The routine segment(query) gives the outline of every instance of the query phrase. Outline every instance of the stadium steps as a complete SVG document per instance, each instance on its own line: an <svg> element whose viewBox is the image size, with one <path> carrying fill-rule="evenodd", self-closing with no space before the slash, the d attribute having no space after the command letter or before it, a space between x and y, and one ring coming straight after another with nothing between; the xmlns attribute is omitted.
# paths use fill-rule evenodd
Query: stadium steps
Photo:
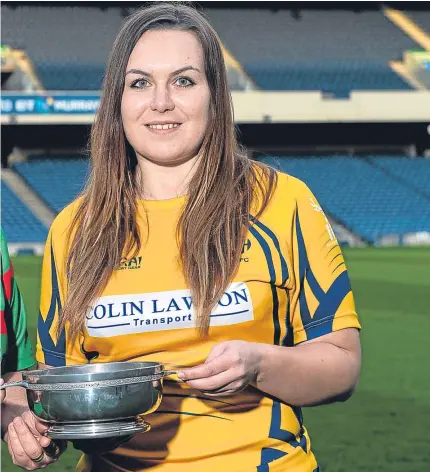
<svg viewBox="0 0 430 472"><path fill-rule="evenodd" d="M27 77L33 90L43 91L44 87L37 74L34 67L32 62L24 50L13 50L12 53L15 63Z"/></svg>
<svg viewBox="0 0 430 472"><path fill-rule="evenodd" d="M430 52L430 36L419 26L410 18L402 12L394 9L389 8L385 8L383 11L385 16L391 21L406 34L418 44L426 50Z"/></svg>
<svg viewBox="0 0 430 472"><path fill-rule="evenodd" d="M83 188L88 175L89 167L89 160L78 155L61 154L56 156L32 155L28 155L28 161L14 164L14 169L40 197L53 212L57 214L79 195Z"/></svg>
<svg viewBox="0 0 430 472"><path fill-rule="evenodd" d="M430 11L422 9L423 10L406 10L408 17L412 19L415 23L417 25L430 35Z"/></svg>
<svg viewBox="0 0 430 472"><path fill-rule="evenodd" d="M340 245L346 245L356 247L362 247L366 246L366 241L357 234L353 232L349 229L342 223L333 218L333 216L327 214L327 218L330 224L331 225Z"/></svg>
<svg viewBox="0 0 430 472"><path fill-rule="evenodd" d="M430 36L411 18L403 12L389 8L385 8L383 11L384 15L395 25L413 40L425 49L430 51ZM390 68L396 73L413 88L417 90L428 90L422 82L412 75L404 63L400 61L390 61Z"/></svg>
<svg viewBox="0 0 430 472"><path fill-rule="evenodd" d="M354 245L351 243L359 241L357 245L363 246L373 245L374 241L370 238L353 229L346 220L340 218L339 215L334 216L334 215L331 211L330 207L326 206L324 209L324 213L326 213L328 219L333 228L336 237L340 245L345 244L345 234L347 239L346 240L349 245Z"/></svg>
<svg viewBox="0 0 430 472"><path fill-rule="evenodd" d="M222 50L225 63L226 64L228 80L231 90L254 90L258 88L252 79L237 59L227 49L223 43L221 43Z"/></svg>
<svg viewBox="0 0 430 472"><path fill-rule="evenodd" d="M410 72L403 62L397 61L390 61L389 64L394 73L400 76L403 80L409 84L411 88L418 90L427 90L424 84L411 74Z"/></svg>
<svg viewBox="0 0 430 472"><path fill-rule="evenodd" d="M27 184L25 180L12 169L2 169L2 173L1 178L18 197L45 226L49 228L55 218L55 214L31 187Z"/></svg>
<svg viewBox="0 0 430 472"><path fill-rule="evenodd" d="M2 175L1 184L1 205L2 227L6 235L8 242L9 254L14 255L21 253L43 254L43 248L48 232L48 228L37 218L8 185Z"/></svg>

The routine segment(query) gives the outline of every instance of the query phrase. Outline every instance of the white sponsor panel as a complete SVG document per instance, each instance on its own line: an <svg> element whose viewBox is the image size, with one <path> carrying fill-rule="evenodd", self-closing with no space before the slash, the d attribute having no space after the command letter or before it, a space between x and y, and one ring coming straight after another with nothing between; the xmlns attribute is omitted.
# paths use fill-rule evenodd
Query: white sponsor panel
<svg viewBox="0 0 430 472"><path fill-rule="evenodd" d="M148 293L107 296L99 298L87 314L86 324L89 335L95 337L108 337L121 335L177 329L195 328L195 316L192 304L192 300L189 289ZM217 326L231 325L246 322L254 319L253 307L250 292L245 282L237 282L230 285L216 306L211 315L210 326Z"/></svg>

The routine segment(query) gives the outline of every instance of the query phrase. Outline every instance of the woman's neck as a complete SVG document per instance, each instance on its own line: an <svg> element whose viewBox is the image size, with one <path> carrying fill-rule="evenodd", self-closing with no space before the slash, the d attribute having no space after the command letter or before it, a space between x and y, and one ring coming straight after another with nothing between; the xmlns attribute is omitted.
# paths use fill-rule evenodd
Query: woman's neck
<svg viewBox="0 0 430 472"><path fill-rule="evenodd" d="M175 198L184 195L188 192L188 185L197 168L197 164L198 156L195 157L183 163L176 166L165 166L157 164L141 157L138 158L138 182L140 182L141 198L148 200L163 200Z"/></svg>

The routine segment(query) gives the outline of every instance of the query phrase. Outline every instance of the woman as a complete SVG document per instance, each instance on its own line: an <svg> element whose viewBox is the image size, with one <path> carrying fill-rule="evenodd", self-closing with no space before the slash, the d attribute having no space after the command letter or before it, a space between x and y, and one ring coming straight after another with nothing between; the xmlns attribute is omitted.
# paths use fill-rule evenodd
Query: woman
<svg viewBox="0 0 430 472"><path fill-rule="evenodd" d="M234 133L231 103L219 39L205 18L188 6L160 3L133 14L122 28L114 44L107 66L104 91L91 139L92 174L84 194L58 216L51 229L44 257L37 358L41 365L57 366L90 362L152 360L185 366L177 378L166 381L164 400L158 411L150 416L151 431L137 436L109 454L84 456L77 469L83 471L134 471L152 468L158 471L269 471L318 471L299 407L347 399L357 383L360 366L359 326L342 254L322 210L307 187L298 180L252 162L239 151Z"/></svg>

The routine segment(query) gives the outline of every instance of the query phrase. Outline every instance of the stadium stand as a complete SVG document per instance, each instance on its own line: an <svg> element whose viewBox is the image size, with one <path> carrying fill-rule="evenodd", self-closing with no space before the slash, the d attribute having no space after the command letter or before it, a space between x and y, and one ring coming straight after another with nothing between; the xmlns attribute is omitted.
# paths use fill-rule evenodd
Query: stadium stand
<svg viewBox="0 0 430 472"><path fill-rule="evenodd" d="M45 89L50 90L66 91L75 90L101 90L105 67L103 64L98 64L79 62L47 62L41 61L36 64L37 74Z"/></svg>
<svg viewBox="0 0 430 472"><path fill-rule="evenodd" d="M344 97L349 90L390 89L409 89L409 85L390 69L388 61L401 59L404 51L416 47L415 43L378 11L362 12L305 10L300 13L300 18L294 18L291 11L245 10L215 10L205 10L230 52L240 61L259 87L269 90L323 90Z"/></svg>
<svg viewBox="0 0 430 472"><path fill-rule="evenodd" d="M2 180L1 185L1 200L2 226L9 242L19 242L23 243L30 242L44 242L47 236L48 230L33 214L8 187Z"/></svg>
<svg viewBox="0 0 430 472"><path fill-rule="evenodd" d="M371 158L372 164L382 169L390 176L395 178L412 189L420 192L425 195L430 199L430 159L413 159L395 156L376 156Z"/></svg>
<svg viewBox="0 0 430 472"><path fill-rule="evenodd" d="M327 212L353 232L359 235L366 241L372 244L378 243L381 237L392 234L403 234L430 230L430 200L408 186L391 177L381 168L372 166L366 158L354 158L346 156L340 156L320 157L316 156L306 157L290 157L260 157L261 160L305 181L312 189L323 207ZM405 165L409 167L413 161L409 159L404 159Z"/></svg>
<svg viewBox="0 0 430 472"><path fill-rule="evenodd" d="M327 214L369 243L376 245L383 236L394 234L405 234L423 231L430 231L430 196L427 177L430 173L430 160L390 156L379 157L317 156L304 157L296 156L267 157L259 155L258 159L303 180L311 187ZM58 212L74 199L82 188L88 171L88 161L71 157L50 156L50 158L32 158L30 162L15 164L14 168L54 211Z"/></svg>
<svg viewBox="0 0 430 472"><path fill-rule="evenodd" d="M405 51L416 49L418 45L403 30L388 19L381 10L356 11L349 9L315 10L310 7L299 10L288 9L247 8L204 8L204 12L220 35L234 62L244 69L257 87L266 90L317 90L346 99L353 90L406 90L411 87L389 65L394 61L401 61ZM260 157L273 165L277 160L282 170L303 179L313 190L328 214L347 230L371 244L377 244L387 235L430 231L430 190L429 186L430 160L390 156L373 156L359 157L313 155L309 157L287 155L276 158ZM18 50L24 50L33 63L38 77L46 90L100 90L109 51L125 16L134 6L105 6L100 8L93 5L73 6L33 5L26 2L1 6L2 42ZM61 146L47 142L36 152L53 153L48 155L26 155L27 161L13 164L13 168L53 212L58 213L81 192L88 169L88 161L75 155L53 155ZM19 218L21 227L17 241L30 236L43 242L47 230L6 185L2 200L3 218L13 226ZM406 14L424 29L430 32L430 13L411 11ZM315 148L305 143L306 152L316 154ZM42 230L33 230L38 223Z"/></svg>
<svg viewBox="0 0 430 472"><path fill-rule="evenodd" d="M76 7L50 7L26 5L2 6L2 41L17 49L25 49L34 62L36 70L45 88L51 90L99 90L109 52L122 21L121 9L117 7L104 9Z"/></svg>
<svg viewBox="0 0 430 472"><path fill-rule="evenodd" d="M406 11L407 15L420 27L425 31L430 34L430 12L426 11Z"/></svg>
<svg viewBox="0 0 430 472"><path fill-rule="evenodd" d="M326 93L331 93L340 98L347 98L352 90L405 90L410 89L409 85L385 64L377 62L365 61L340 61L300 62L295 63L291 62L282 64L262 62L246 66L247 71L253 78L256 84L264 90L295 90L299 91L310 90L320 90Z"/></svg>
<svg viewBox="0 0 430 472"><path fill-rule="evenodd" d="M85 178L88 172L88 161L70 156L50 156L50 158L34 157L29 156L31 161L17 164L13 168L40 196L47 204L51 208L58 213L77 196L83 187Z"/></svg>
<svg viewBox="0 0 430 472"><path fill-rule="evenodd" d="M409 85L390 69L388 61L400 59L404 51L417 45L378 11L368 12L303 10L298 18L294 18L291 10L272 11L256 9L243 10L227 9L204 9L206 13L227 47L244 67L259 87L268 90L321 90L333 93L341 97L347 96L350 90L389 89L408 89ZM2 39L13 47L25 49L34 62L37 72L46 90L96 90L100 88L108 53L123 19L121 9L117 7L107 8L103 10L91 7L48 7L25 5L2 6Z"/></svg>

